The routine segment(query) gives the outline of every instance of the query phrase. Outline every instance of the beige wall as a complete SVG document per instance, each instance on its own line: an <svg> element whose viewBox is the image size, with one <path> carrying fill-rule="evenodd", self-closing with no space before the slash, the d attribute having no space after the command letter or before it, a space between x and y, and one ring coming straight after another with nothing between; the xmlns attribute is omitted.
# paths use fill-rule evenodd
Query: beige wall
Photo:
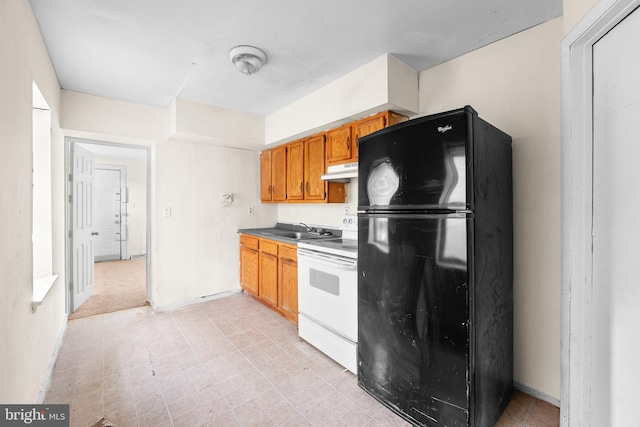
<svg viewBox="0 0 640 427"><path fill-rule="evenodd" d="M0 171L0 224L2 238L0 242L0 271L2 275L0 286L0 403L21 403L36 402L59 338L65 326L64 257L64 206L61 202L64 194L63 152L63 139L59 126L59 86L28 1L0 1L0 104L0 157L4 164ZM52 111L52 180L53 273L61 275L41 306L33 313L31 308L32 296L32 247L31 238L32 216L31 186L32 178L32 79L36 82Z"/></svg>
<svg viewBox="0 0 640 427"><path fill-rule="evenodd" d="M564 33L568 33L597 2L597 0L563 0L563 7Z"/></svg>
<svg viewBox="0 0 640 427"><path fill-rule="evenodd" d="M559 18L420 73L420 110L422 114L443 111L467 105L473 106L483 118L511 135L513 139L514 202L514 377L517 382L557 399L560 395L560 43L563 33L563 20Z"/></svg>

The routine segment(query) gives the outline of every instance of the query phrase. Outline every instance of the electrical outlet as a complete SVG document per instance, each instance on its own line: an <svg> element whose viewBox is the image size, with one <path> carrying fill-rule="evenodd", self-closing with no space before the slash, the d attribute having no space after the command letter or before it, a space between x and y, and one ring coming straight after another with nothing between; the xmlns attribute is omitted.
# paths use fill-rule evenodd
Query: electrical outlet
<svg viewBox="0 0 640 427"><path fill-rule="evenodd" d="M171 207L165 207L163 210L163 216L166 217L171 217L172 212L171 211Z"/></svg>
<svg viewBox="0 0 640 427"><path fill-rule="evenodd" d="M349 213L349 207L347 206L348 207L344 207L344 215L348 215Z"/></svg>
<svg viewBox="0 0 640 427"><path fill-rule="evenodd" d="M249 206L248 209L248 213L249 215L253 215L254 213L254 208L253 206Z"/></svg>

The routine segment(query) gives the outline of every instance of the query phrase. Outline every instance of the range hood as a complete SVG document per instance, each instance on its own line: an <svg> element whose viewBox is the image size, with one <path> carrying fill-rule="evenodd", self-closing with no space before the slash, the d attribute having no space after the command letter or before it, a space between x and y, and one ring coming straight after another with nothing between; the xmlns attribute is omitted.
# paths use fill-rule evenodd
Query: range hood
<svg viewBox="0 0 640 427"><path fill-rule="evenodd" d="M329 166L327 169L327 173L321 176L321 180L334 181L345 182L349 182L351 178L357 178L358 174L358 162L349 163Z"/></svg>

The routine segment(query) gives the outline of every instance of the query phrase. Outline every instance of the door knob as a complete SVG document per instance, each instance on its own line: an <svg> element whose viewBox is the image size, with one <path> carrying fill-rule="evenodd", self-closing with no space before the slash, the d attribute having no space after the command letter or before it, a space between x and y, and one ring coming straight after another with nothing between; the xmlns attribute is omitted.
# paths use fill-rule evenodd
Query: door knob
<svg viewBox="0 0 640 427"><path fill-rule="evenodd" d="M96 236L99 235L99 232L92 232L91 234L92 236Z"/></svg>

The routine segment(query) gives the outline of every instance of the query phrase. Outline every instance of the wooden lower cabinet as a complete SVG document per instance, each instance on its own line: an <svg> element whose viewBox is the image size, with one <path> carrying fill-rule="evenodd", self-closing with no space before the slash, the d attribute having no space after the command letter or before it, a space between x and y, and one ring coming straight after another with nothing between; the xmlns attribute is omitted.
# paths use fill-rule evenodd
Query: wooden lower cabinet
<svg viewBox="0 0 640 427"><path fill-rule="evenodd" d="M297 257L297 247L291 247L287 245L281 245L280 248L278 287L279 292L278 307L284 316L297 324L298 320L298 280Z"/></svg>
<svg viewBox="0 0 640 427"><path fill-rule="evenodd" d="M259 255L259 298L268 304L276 307L278 300L278 257L270 254L261 252Z"/></svg>
<svg viewBox="0 0 640 427"><path fill-rule="evenodd" d="M240 235L240 282L243 289L248 293L257 297L259 294L259 254L258 250L259 244L259 240L254 237L246 235Z"/></svg>
<svg viewBox="0 0 640 427"><path fill-rule="evenodd" d="M297 246L248 235L240 234L240 280L242 288L248 293L286 318L297 324L298 313L297 308L298 299L297 260Z"/></svg>

